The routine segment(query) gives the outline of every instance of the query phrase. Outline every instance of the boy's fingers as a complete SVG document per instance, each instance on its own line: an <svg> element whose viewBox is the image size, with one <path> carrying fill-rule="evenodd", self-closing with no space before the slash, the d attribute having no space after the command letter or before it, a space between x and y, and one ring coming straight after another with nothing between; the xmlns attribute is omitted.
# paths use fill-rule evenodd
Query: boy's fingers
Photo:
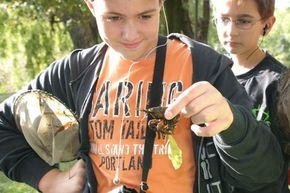
<svg viewBox="0 0 290 193"><path fill-rule="evenodd" d="M206 92L207 88L207 87L203 85L207 84L209 83L203 82L199 82L197 83L196 83L191 86L178 96L174 102L168 105L168 107L165 112L165 114L164 114L166 119L171 119L184 110L185 110L184 108L193 100L197 97L201 95L205 92Z"/></svg>

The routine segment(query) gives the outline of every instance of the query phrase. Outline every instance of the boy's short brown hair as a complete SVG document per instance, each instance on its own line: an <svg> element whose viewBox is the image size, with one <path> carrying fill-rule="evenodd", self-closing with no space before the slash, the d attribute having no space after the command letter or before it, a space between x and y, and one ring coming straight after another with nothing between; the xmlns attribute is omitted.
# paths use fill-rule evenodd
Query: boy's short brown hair
<svg viewBox="0 0 290 193"><path fill-rule="evenodd" d="M259 13L262 19L265 20L274 15L275 5L275 0L255 0L255 2L256 2Z"/></svg>
<svg viewBox="0 0 290 193"><path fill-rule="evenodd" d="M275 5L275 0L254 0L257 6L258 11L262 19L262 20L266 21L265 20L274 15ZM218 3L218 1L212 1L211 0L213 9L215 12L215 3ZM243 2L243 0L233 0L236 1L238 4Z"/></svg>

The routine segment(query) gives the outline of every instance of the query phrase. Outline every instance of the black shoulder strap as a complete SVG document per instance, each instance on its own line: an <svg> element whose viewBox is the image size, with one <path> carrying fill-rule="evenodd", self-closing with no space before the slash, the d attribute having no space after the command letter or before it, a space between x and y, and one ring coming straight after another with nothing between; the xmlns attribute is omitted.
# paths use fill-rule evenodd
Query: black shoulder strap
<svg viewBox="0 0 290 193"><path fill-rule="evenodd" d="M149 101L149 108L152 107L160 106L162 98L163 90L162 88L164 67L166 56L166 44L167 38L162 36L159 36L158 42L158 46L156 56L154 70L153 80L150 92ZM147 181L149 170L152 166L152 155L154 143L154 141L156 134L153 130L149 128L148 123L152 118L150 115L148 115L146 131L145 145L144 150L143 160L142 179L140 186L140 193L145 193L148 189Z"/></svg>

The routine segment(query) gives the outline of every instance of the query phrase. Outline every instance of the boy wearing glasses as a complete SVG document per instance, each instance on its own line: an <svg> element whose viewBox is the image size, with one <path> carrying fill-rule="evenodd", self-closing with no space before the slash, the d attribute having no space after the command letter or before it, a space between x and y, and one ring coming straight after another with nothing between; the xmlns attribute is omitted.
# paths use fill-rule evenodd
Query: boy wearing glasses
<svg viewBox="0 0 290 193"><path fill-rule="evenodd" d="M213 1L214 17L218 35L220 42L224 48L229 54L233 62L231 68L238 80L245 88L248 94L253 101L254 105L252 111L258 120L264 121L268 125L269 125L278 138L284 149L282 140L284 140L275 111L276 99L277 82L280 77L282 72L287 68L283 65L267 52L260 48L259 42L270 32L275 22L274 10L275 6L275 0L222 0L218 1ZM287 165L285 161L284 174L285 178L282 180L284 184L282 189L275 192L288 192L286 180Z"/></svg>

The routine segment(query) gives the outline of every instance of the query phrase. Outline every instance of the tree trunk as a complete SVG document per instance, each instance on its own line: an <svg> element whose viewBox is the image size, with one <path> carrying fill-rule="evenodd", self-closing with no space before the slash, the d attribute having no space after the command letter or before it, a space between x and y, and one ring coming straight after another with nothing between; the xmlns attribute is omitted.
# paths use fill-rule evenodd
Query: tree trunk
<svg viewBox="0 0 290 193"><path fill-rule="evenodd" d="M80 48L86 48L90 47L99 42L98 32L96 23L95 18L91 16L87 16L87 18L85 18L80 14L76 14L72 15L64 15L62 19L68 30L72 40L75 49ZM82 22L82 21L86 21L87 22Z"/></svg>
<svg viewBox="0 0 290 193"><path fill-rule="evenodd" d="M190 14L188 8L188 0L171 0L165 2L165 6L167 15L169 31L170 33L175 32L183 33L184 34L190 37L193 37L194 33L192 27L192 22L190 18Z"/></svg>
<svg viewBox="0 0 290 193"><path fill-rule="evenodd" d="M203 3L202 8L203 6L202 18L198 18L197 21L198 21L196 27L197 30L196 37L197 40L202 42L207 43L209 27L210 19L210 1L208 0L204 0ZM197 1L199 0L195 0Z"/></svg>

